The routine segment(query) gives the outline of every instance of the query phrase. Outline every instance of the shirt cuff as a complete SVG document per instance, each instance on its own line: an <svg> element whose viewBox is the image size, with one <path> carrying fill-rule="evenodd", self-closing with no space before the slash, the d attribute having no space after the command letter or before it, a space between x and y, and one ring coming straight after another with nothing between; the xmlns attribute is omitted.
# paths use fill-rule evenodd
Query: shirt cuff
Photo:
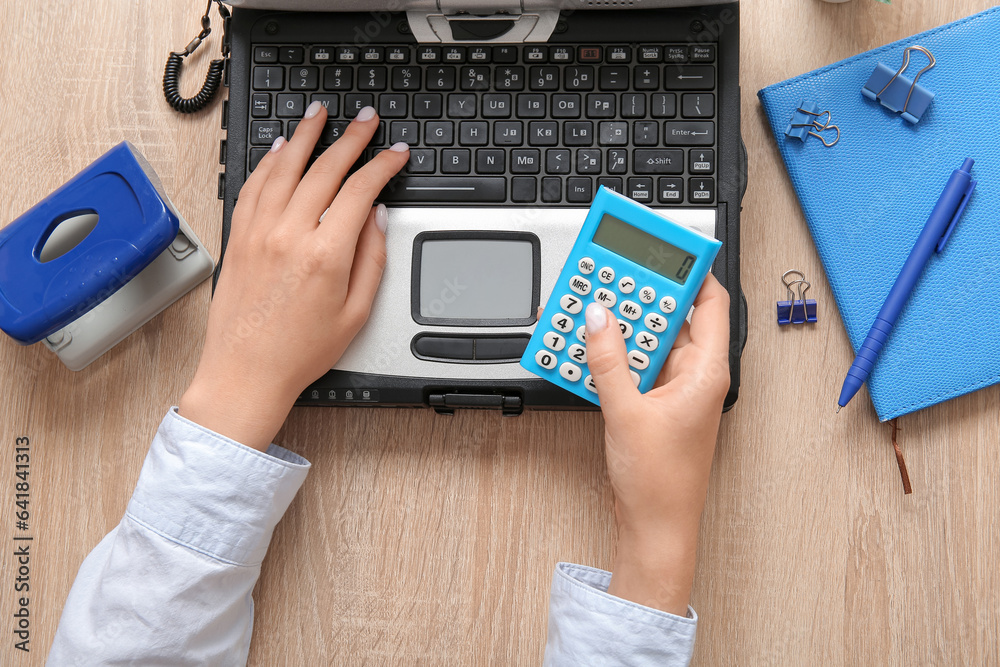
<svg viewBox="0 0 1000 667"><path fill-rule="evenodd" d="M239 565L258 565L264 558L274 529L304 481L310 465L305 459L274 444L265 452L255 450L203 427L179 415L174 406L162 421L148 453L125 516L171 540L224 562Z"/></svg>
<svg viewBox="0 0 1000 667"><path fill-rule="evenodd" d="M682 617L616 597L607 593L612 573L599 569L567 563L558 563L554 574L550 600L549 634L545 665L599 664L606 665L687 665L693 653L698 615L689 605L687 617Z"/></svg>

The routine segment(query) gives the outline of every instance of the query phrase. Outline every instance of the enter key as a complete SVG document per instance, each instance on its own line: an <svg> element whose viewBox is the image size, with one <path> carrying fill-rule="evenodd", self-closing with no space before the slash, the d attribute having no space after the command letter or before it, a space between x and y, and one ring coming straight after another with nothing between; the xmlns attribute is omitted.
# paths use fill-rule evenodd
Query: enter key
<svg viewBox="0 0 1000 667"><path fill-rule="evenodd" d="M709 146L715 143L715 123L708 121L669 121L665 123L664 144L675 146Z"/></svg>

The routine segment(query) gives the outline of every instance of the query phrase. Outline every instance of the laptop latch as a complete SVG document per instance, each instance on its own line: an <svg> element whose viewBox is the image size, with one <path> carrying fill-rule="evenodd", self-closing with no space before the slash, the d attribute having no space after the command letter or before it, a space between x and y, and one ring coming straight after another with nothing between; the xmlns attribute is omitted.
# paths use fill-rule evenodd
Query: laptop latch
<svg viewBox="0 0 1000 667"><path fill-rule="evenodd" d="M487 409L500 409L504 416L513 416L521 414L523 410L523 399L517 395L496 394L454 393L431 393L428 397L428 404L439 414L452 415L458 408Z"/></svg>
<svg viewBox="0 0 1000 667"><path fill-rule="evenodd" d="M554 30L559 18L559 10L524 10L521 0L499 0L489 4L490 13L483 14L484 5L470 0L437 0L437 11L413 10L407 11L407 18L412 33L419 43L459 43L475 41L481 43L509 43L546 42Z"/></svg>

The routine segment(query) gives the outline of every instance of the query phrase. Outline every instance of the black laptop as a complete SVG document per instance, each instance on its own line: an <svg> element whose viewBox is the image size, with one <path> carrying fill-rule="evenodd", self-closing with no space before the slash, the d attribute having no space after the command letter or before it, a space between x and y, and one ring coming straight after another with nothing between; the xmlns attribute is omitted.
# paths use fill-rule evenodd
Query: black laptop
<svg viewBox="0 0 1000 667"><path fill-rule="evenodd" d="M223 121L227 130L219 195L224 199L223 260L231 215L242 185L278 135L290 137L309 102L321 99L330 115L317 152L334 143L358 110L371 104L380 114L380 128L362 160L400 140L411 144L410 163L379 196L389 209L388 264L368 322L337 366L302 394L299 405L431 406L445 414L460 408L488 408L515 415L526 409L595 409L593 405L528 373L517 364L534 326L537 306L545 303L598 187L605 186L654 208L667 217L724 242L712 271L731 295L731 387L726 407L736 402L747 327L746 304L740 289L739 236L740 204L746 185L746 157L740 134L739 4L668 0L617 0L581 2L297 0L235 0L225 37L231 49L226 72L229 95Z"/></svg>

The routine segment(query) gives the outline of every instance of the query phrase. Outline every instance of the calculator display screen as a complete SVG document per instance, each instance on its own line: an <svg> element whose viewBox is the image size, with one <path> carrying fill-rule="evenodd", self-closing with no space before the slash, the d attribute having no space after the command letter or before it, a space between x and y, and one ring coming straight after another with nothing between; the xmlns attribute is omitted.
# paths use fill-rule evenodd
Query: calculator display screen
<svg viewBox="0 0 1000 667"><path fill-rule="evenodd" d="M533 282L533 245L527 241L490 239L445 239L439 240L425 240L421 245L419 276L419 313L426 318L465 320L523 320L532 318Z"/></svg>
<svg viewBox="0 0 1000 667"><path fill-rule="evenodd" d="M679 284L684 285L697 257L637 228L609 214L605 214L599 224L593 237L594 243L607 249Z"/></svg>

